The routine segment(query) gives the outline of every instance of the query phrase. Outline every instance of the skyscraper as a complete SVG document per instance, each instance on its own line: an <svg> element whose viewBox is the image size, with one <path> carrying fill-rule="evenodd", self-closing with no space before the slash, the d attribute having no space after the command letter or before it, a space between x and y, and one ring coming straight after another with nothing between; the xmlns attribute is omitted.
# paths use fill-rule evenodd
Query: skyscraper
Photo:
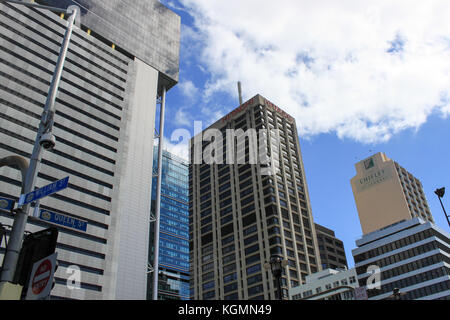
<svg viewBox="0 0 450 320"><path fill-rule="evenodd" d="M189 257L188 208L189 199L188 196L188 161L176 156L167 151L163 150L162 167L161 196L160 225L160 233L159 258L160 270L158 296L158 300L167 300L171 299L180 300L185 300L189 299ZM154 203L156 195L156 177L152 185L152 212L154 212ZM153 261L153 245L154 235L150 237L151 244L149 261ZM155 147L153 166L157 167L157 150ZM152 285L153 274L149 274L149 284ZM152 297L152 291L148 290L147 295L150 300ZM154 224L152 224L151 232L154 232Z"/></svg>
<svg viewBox="0 0 450 320"><path fill-rule="evenodd" d="M78 5L81 10L81 21L72 36L56 103L55 122L53 132L56 137L56 147L51 151L45 151L36 185L40 187L69 175L69 188L41 201L41 208L87 221L87 233L60 227L57 247L59 266L56 275L56 285L52 292L53 298L98 299L146 299L147 271L154 128L157 98L178 82L179 57L180 18L156 0L62 0L36 1L48 5L65 8L69 5ZM39 9L1 2L0 8L0 157L19 155L29 159L36 136L36 132L66 26L64 18L45 9ZM0 173L1 196L16 199L20 194L21 176L17 170L3 167ZM74 265L81 270L80 290L72 290L66 286L69 267ZM27 224L26 231L35 232L49 225L44 221L34 220ZM0 223L12 225L12 216L0 211Z"/></svg>
<svg viewBox="0 0 450 320"><path fill-rule="evenodd" d="M405 219L410 219L415 217L419 217L426 221L434 222L420 181L394 161L390 159L383 153L378 153L356 164L357 175L351 179L351 183L363 234L369 233Z"/></svg>
<svg viewBox="0 0 450 320"><path fill-rule="evenodd" d="M307 274L320 270L320 262L309 198L295 120L278 107L260 95L257 95L191 139L191 160L189 176L189 215L191 282L191 296L195 299L276 299L277 285L270 271L263 266L274 255L280 255L288 262L281 279L284 297L288 298L288 288L301 284ZM217 150L211 147L216 142L224 143ZM278 131L279 137L266 130ZM211 164L210 157L220 160ZM258 163L253 162L256 156ZM238 132L243 134L232 135Z"/></svg>

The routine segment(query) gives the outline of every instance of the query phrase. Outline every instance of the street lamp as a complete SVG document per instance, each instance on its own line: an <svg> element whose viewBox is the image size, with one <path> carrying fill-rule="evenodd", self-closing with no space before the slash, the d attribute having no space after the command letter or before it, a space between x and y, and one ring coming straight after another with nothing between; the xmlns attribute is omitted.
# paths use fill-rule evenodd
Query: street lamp
<svg viewBox="0 0 450 320"><path fill-rule="evenodd" d="M70 41L76 17L80 15L78 6L70 6L66 9L45 6L34 3L11 0L0 0L0 2L18 4L36 8L47 9L56 12L68 14L68 25L65 33L52 79L37 134L25 179L22 183L24 184L22 194L26 194L34 190L35 184L41 161L42 155L42 148L47 150L53 148L55 144L55 139L52 134L52 130L54 122L55 102ZM12 282L16 270L19 254L28 217L28 213L30 205L28 204L17 209L3 264L0 282Z"/></svg>
<svg viewBox="0 0 450 320"><path fill-rule="evenodd" d="M398 300L402 300L402 296L406 295L406 293L402 292L401 292L399 288L395 288L393 290L393 294L387 298L389 299Z"/></svg>
<svg viewBox="0 0 450 320"><path fill-rule="evenodd" d="M449 217L446 213L446 212L441 199L444 196L445 192L445 187L441 187L443 188L437 189L435 190L435 194L437 195L443 210L446 217L447 221L450 227L450 222Z"/></svg>
<svg viewBox="0 0 450 320"><path fill-rule="evenodd" d="M287 265L287 260L283 260L282 256L276 255L271 256L271 257L269 262L264 264L264 267L266 270L271 269L273 277L276 279L278 287L278 292L279 300L283 300L283 297L281 285L281 277L283 268Z"/></svg>

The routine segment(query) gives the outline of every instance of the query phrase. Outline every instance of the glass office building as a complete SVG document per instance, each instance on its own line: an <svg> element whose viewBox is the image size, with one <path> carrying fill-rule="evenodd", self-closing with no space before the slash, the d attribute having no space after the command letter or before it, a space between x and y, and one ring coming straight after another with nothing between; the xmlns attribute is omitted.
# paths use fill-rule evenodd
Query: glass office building
<svg viewBox="0 0 450 320"><path fill-rule="evenodd" d="M188 226L189 220L188 205L189 201L188 194L188 162L166 151L163 151L162 177L161 188L160 229L159 262L160 271L158 297L159 300L166 300L170 299L183 300L189 299L189 239ZM152 211L154 213L156 192L156 178L154 178L152 185ZM154 151L153 166L157 168L157 147ZM150 241L153 242L154 236L154 223L151 227L152 231ZM153 261L153 245L151 245L150 261ZM148 279L150 288L153 275L151 272ZM147 295L150 300L152 291L149 289Z"/></svg>

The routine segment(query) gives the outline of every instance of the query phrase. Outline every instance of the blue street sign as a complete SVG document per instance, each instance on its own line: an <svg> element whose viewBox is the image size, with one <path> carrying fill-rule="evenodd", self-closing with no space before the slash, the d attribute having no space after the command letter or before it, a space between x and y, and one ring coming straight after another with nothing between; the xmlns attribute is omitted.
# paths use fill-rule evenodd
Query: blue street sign
<svg viewBox="0 0 450 320"><path fill-rule="evenodd" d="M45 197L52 194L60 191L68 187L69 176L65 178L55 182L36 190L26 194L20 196L20 198L18 204L20 206L24 205Z"/></svg>
<svg viewBox="0 0 450 320"><path fill-rule="evenodd" d="M15 201L10 199L4 198L0 198L0 210L9 211L11 211L13 209L15 202Z"/></svg>
<svg viewBox="0 0 450 320"><path fill-rule="evenodd" d="M41 209L40 211L39 218L40 219L47 222L74 229L85 232L87 231L87 221L79 220L81 219L74 218L61 214Z"/></svg>

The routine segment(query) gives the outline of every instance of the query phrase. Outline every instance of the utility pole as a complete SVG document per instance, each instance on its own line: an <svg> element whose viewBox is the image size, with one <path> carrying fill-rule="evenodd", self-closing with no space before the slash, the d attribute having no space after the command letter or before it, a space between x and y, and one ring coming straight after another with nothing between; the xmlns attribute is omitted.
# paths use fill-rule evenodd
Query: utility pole
<svg viewBox="0 0 450 320"><path fill-rule="evenodd" d="M26 194L34 190L36 180L42 157L42 148L47 150L52 149L55 145L55 139L52 133L53 123L54 123L55 103L56 98L71 37L76 18L79 14L79 10L77 6L70 6L66 9L50 7L21 1L1 0L1 2L19 4L36 8L47 9L58 12L68 14L68 25L63 40L49 90L35 142L29 165L25 179L22 194ZM17 209L3 264L0 282L12 282L16 269L25 229L28 217L28 213L30 205L28 204Z"/></svg>

